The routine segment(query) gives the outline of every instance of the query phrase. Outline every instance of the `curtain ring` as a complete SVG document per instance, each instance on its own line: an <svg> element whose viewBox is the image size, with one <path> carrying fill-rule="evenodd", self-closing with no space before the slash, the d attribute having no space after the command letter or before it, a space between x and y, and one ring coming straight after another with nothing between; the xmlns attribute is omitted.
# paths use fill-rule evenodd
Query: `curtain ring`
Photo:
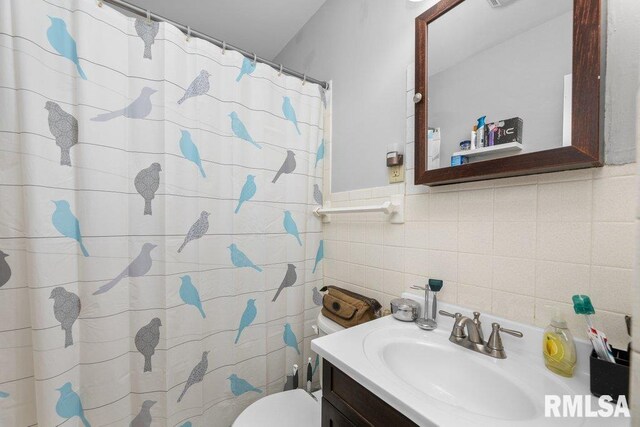
<svg viewBox="0 0 640 427"><path fill-rule="evenodd" d="M279 73L278 71L278 76L281 76L282 74L283 69L283 65L281 64L280 63Z"/></svg>
<svg viewBox="0 0 640 427"><path fill-rule="evenodd" d="M191 31L190 26L187 26L187 34L186 41L189 42L191 37Z"/></svg>
<svg viewBox="0 0 640 427"><path fill-rule="evenodd" d="M252 64L252 66L255 66L257 62L257 56L255 52L253 55L254 56Z"/></svg>
<svg viewBox="0 0 640 427"><path fill-rule="evenodd" d="M226 50L226 43L224 40L222 43L222 55L224 55Z"/></svg>
<svg viewBox="0 0 640 427"><path fill-rule="evenodd" d="M151 13L149 9L147 9L146 12L146 23L149 25L151 25Z"/></svg>
<svg viewBox="0 0 640 427"><path fill-rule="evenodd" d="M98 7L102 7L103 6L103 2L102 0L98 0L97 3Z"/></svg>
<svg viewBox="0 0 640 427"><path fill-rule="evenodd" d="M325 91L328 91L330 87L329 82L326 82L325 85Z"/></svg>
<svg viewBox="0 0 640 427"><path fill-rule="evenodd" d="M304 86L306 83L306 78L307 80L306 75L307 74L303 74L303 78L302 85Z"/></svg>

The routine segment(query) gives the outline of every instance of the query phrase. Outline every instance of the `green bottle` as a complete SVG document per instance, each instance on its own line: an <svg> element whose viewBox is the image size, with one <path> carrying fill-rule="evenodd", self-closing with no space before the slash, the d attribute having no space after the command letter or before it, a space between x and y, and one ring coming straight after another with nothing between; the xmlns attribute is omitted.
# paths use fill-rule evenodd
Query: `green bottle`
<svg viewBox="0 0 640 427"><path fill-rule="evenodd" d="M574 339L567 326L566 322L558 310L555 308L555 313L552 318L550 323L544 331L542 347L546 367L553 372L564 377L572 377L576 363L576 349Z"/></svg>

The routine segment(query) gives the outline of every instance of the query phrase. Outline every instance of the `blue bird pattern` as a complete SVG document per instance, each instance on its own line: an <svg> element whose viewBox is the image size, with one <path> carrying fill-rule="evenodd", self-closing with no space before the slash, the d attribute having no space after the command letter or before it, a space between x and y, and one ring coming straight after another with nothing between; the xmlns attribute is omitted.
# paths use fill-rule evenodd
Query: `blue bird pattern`
<svg viewBox="0 0 640 427"><path fill-rule="evenodd" d="M255 319L257 315L257 309L255 305L256 299L248 299L246 305L245 309L242 315L235 340L235 344L238 344L242 331L252 323Z"/></svg>
<svg viewBox="0 0 640 427"><path fill-rule="evenodd" d="M80 396L75 392L73 391L71 382L67 382L61 387L57 389L60 393L55 408L57 413L60 417L65 419L65 421L74 417L78 417L82 422L84 427L92 427L85 415Z"/></svg>
<svg viewBox="0 0 640 427"><path fill-rule="evenodd" d="M295 111L291 103L291 99L286 95L283 99L282 111L285 118L293 123L298 134L301 135Z"/></svg>
<svg viewBox="0 0 640 427"><path fill-rule="evenodd" d="M319 263L321 262L324 257L324 245L323 240L320 240L316 254L314 267L311 273L315 273Z"/></svg>
<svg viewBox="0 0 640 427"><path fill-rule="evenodd" d="M235 374L231 374L228 378L230 382L230 387L231 391L235 396L239 396L245 393L250 392L262 393L262 390L253 386L249 382L244 379L239 377Z"/></svg>
<svg viewBox="0 0 640 427"><path fill-rule="evenodd" d="M323 139L317 150L316 154L315 167L317 167L319 162L324 159L325 151L325 146L324 139Z"/></svg>
<svg viewBox="0 0 640 427"><path fill-rule="evenodd" d="M286 346L286 347L290 347L296 350L297 354L299 355L301 354L299 349L297 337L293 331L291 326L289 323L285 323L284 327L283 340Z"/></svg>
<svg viewBox="0 0 640 427"><path fill-rule="evenodd" d="M236 79L236 82L240 82L243 77L243 76L251 74L255 71L256 67L256 63L255 63L250 59L246 57L243 57L243 60L240 71Z"/></svg>
<svg viewBox="0 0 640 427"><path fill-rule="evenodd" d="M197 289L192 282L190 275L186 275L181 277L181 286L179 292L181 298L187 305L191 305L197 308L201 314L202 318L207 318L203 308L199 293Z"/></svg>
<svg viewBox="0 0 640 427"><path fill-rule="evenodd" d="M88 258L89 254L82 240L82 235L80 229L80 225L79 221L73 213L72 213L69 202L65 200L52 201L56 205L51 220L54 227L63 236L68 237L77 241L84 256Z"/></svg>
<svg viewBox="0 0 640 427"><path fill-rule="evenodd" d="M73 63L78 76L87 81L76 43L78 35L71 31L64 19L48 14L49 25L46 31L47 40L56 53ZM52 226L61 236L75 241L84 257L89 257L89 252L84 242L79 219L73 211L68 200L53 200L55 207L51 217ZM54 299L54 314L66 334L65 347L72 345L71 327L75 321L84 321L79 317L80 305L77 295L57 286L52 292L50 298ZM159 90L145 86L140 89L139 95L120 109L97 114L89 120L96 122L106 122L120 117L128 119L147 119L153 110L152 95ZM63 422L76 418L85 427L90 427L79 392L74 390L71 382L67 382L55 390L59 393L54 409ZM152 267L151 251L158 245L145 242L137 257L129 258L130 263L121 274L99 288L93 295L105 293L123 279L145 276ZM195 165L200 176L207 178L198 147L193 140L190 131L180 129L181 134L179 146L182 157ZM197 309L203 320L207 317L197 288L189 275L179 276L181 282L178 294L184 303ZM143 59L152 60L150 49L159 30L160 24L156 22L150 23L137 18L135 25L136 34L144 43L145 50ZM255 174L247 174L233 213L245 215L247 209L244 205L255 197L257 190ZM208 71L202 70L199 75L181 95L179 104L189 98L206 94L210 89ZM233 136L261 150L262 144L255 141L235 110L228 113L230 119ZM244 330L254 322L257 316L256 298L249 298L240 319L234 343L239 344ZM248 268L262 273L262 268L254 263L235 243L228 246L232 265L237 268ZM232 373L228 378L230 390L235 397L249 392L262 393L261 389ZM291 96L282 96L282 123L290 122L298 135L302 134ZM191 385L202 381L207 371L207 350L200 363L194 367L177 402L179 402ZM66 161L65 152L71 145L78 144L78 127L81 135L85 119L79 114L75 123L75 143L61 145L56 134L56 142L62 151L60 163L71 167L70 160ZM291 212L287 210L284 214L283 226L287 234L295 237L299 247L303 245L297 225ZM298 341L290 323L285 323L283 337L284 344L301 355ZM150 347L146 348L138 337L149 324L137 332L136 347L145 357L152 354L159 342L158 337L152 336ZM236 81L240 82L245 76L250 75L256 70L256 62L244 56ZM273 181L277 181L279 175L292 173L296 166L293 152L287 149L287 157ZM136 190L145 200L145 215L151 215L150 200L154 198L156 187L149 190L136 184ZM146 400L134 425L150 425L149 408L157 402ZM55 304L67 301L65 295L69 295L78 301L71 311L57 310ZM317 148L315 166L324 158L324 140ZM320 240L313 272L323 257L323 242ZM12 276L9 267L2 269L3 273L1 287ZM6 399L11 395L7 392L0 390L0 399ZM186 421L180 427L192 427L192 421ZM285 279L274 300L283 288L289 286ZM320 89L319 96L324 103L324 90ZM157 165L160 171L159 163L148 161L145 165ZM160 326L160 320L154 317L153 322ZM145 372L151 372L151 368L147 369L145 361ZM3 258L8 255L0 251ZM320 360L316 357L316 368ZM182 219L183 226L189 225Z"/></svg>
<svg viewBox="0 0 640 427"><path fill-rule="evenodd" d="M198 148L192 140L190 132L185 130L181 130L181 137L179 143L180 149L182 154L184 158L194 163L198 168L202 177L205 178L207 177L203 168Z"/></svg>
<svg viewBox="0 0 640 427"><path fill-rule="evenodd" d="M229 116L231 120L231 128L234 135L239 138L250 143L261 150L262 146L255 142L247 130L243 122L241 121L236 112L230 112Z"/></svg>
<svg viewBox="0 0 640 427"><path fill-rule="evenodd" d="M236 209L235 210L235 214L238 214L243 203L244 203L252 199L256 193L257 187L255 181L255 175L248 174L246 180L242 188L241 192Z"/></svg>
<svg viewBox="0 0 640 427"><path fill-rule="evenodd" d="M48 16L50 21L50 25L46 33L48 41L51 45L59 54L73 62L75 65L78 73L82 79L87 80L87 77L82 68L80 62L78 55L76 42L69 32L65 21L59 17Z"/></svg>
<svg viewBox="0 0 640 427"><path fill-rule="evenodd" d="M230 254L232 263L235 267L241 268L245 267L252 268L259 272L264 271L260 267L254 264L235 244L231 244L228 248L230 250Z"/></svg>
<svg viewBox="0 0 640 427"><path fill-rule="evenodd" d="M287 210L284 213L283 227L287 233L295 237L300 246L302 246L302 243L296 223L292 216L291 212Z"/></svg>

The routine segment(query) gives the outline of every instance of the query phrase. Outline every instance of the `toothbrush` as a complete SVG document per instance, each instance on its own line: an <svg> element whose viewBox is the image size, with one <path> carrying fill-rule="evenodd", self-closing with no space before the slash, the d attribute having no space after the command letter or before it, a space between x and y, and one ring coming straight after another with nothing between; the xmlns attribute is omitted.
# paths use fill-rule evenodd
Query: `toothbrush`
<svg viewBox="0 0 640 427"><path fill-rule="evenodd" d="M576 314L585 316L585 320L588 326L588 335L596 353L600 359L615 363L615 359L611 348L605 334L594 327L592 316L596 313L588 295L573 295L572 298L574 311Z"/></svg>

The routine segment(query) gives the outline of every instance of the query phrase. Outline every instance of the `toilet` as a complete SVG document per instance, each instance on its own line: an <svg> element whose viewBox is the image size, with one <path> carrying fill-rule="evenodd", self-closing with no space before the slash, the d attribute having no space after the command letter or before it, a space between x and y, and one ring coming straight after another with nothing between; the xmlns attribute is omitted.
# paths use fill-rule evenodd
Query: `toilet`
<svg viewBox="0 0 640 427"><path fill-rule="evenodd" d="M273 394L260 399L249 406L238 417L231 427L321 427L321 408L322 390L313 393L315 400L301 388ZM319 337L345 329L341 326L320 313L317 318L317 326ZM320 378L322 378L322 363L320 363ZM300 369L301 374L305 369Z"/></svg>

